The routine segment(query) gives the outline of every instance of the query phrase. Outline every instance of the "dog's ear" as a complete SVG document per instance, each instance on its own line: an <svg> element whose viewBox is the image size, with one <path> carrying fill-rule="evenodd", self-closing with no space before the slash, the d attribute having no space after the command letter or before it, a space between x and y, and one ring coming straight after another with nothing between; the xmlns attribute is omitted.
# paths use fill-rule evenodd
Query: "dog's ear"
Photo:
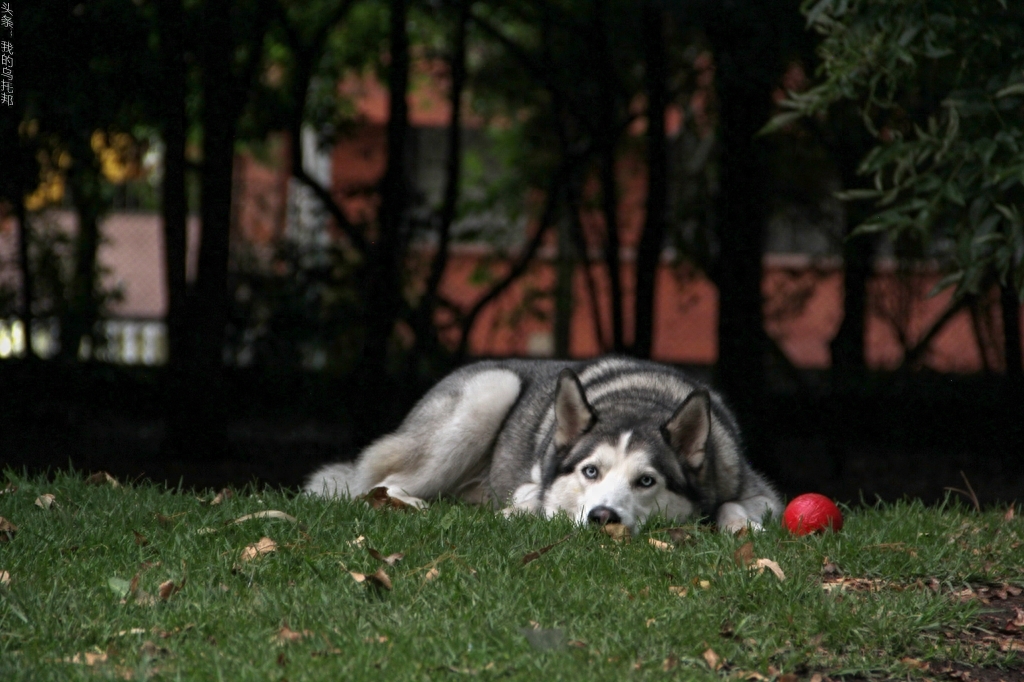
<svg viewBox="0 0 1024 682"><path fill-rule="evenodd" d="M705 462L705 452L711 429L710 394L705 390L699 389L694 391L685 399L672 416L661 428L665 440L678 455L684 466L693 471L699 471Z"/></svg>
<svg viewBox="0 0 1024 682"><path fill-rule="evenodd" d="M572 443L584 433L589 430L596 420L596 413L587 401L584 394L582 386L576 374L569 369L565 369L559 374L554 402L554 410L556 426L554 437L556 448L562 448Z"/></svg>

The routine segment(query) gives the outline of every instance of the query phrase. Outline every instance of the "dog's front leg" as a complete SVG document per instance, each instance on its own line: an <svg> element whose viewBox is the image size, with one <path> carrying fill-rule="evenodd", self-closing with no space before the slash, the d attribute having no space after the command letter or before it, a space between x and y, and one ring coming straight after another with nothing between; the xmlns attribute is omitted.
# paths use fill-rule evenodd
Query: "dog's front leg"
<svg viewBox="0 0 1024 682"><path fill-rule="evenodd" d="M776 504L771 498L760 495L733 502L726 502L720 506L717 515L716 522L721 532L736 533L748 528L753 531L758 531L763 529L762 523L766 514L775 512Z"/></svg>

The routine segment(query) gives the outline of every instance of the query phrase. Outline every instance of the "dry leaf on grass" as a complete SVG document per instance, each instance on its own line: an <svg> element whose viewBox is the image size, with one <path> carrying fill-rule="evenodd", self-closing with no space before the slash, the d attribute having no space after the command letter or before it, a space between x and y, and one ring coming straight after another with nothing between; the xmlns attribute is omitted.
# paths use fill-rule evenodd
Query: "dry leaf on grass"
<svg viewBox="0 0 1024 682"><path fill-rule="evenodd" d="M609 523L601 526L601 531L617 542L628 542L630 539L630 535L629 528L623 524L613 523Z"/></svg>
<svg viewBox="0 0 1024 682"><path fill-rule="evenodd" d="M772 560L764 558L758 558L750 567L751 570L756 570L762 574L765 568L769 569L780 581L784 581L786 577L778 563Z"/></svg>
<svg viewBox="0 0 1024 682"><path fill-rule="evenodd" d="M411 505L389 495L386 487L379 486L372 489L363 495L357 498L366 502L374 509L388 508L401 509L416 509Z"/></svg>
<svg viewBox="0 0 1024 682"><path fill-rule="evenodd" d="M63 659L63 662L75 664L81 664L91 666L104 663L108 660L108 656L106 652L85 652L81 654L77 653L72 657Z"/></svg>
<svg viewBox="0 0 1024 682"><path fill-rule="evenodd" d="M383 556L379 551L373 548L367 548L368 553L374 558L387 564L392 567L404 557L404 553L393 553L387 556Z"/></svg>
<svg viewBox="0 0 1024 682"><path fill-rule="evenodd" d="M709 648L702 653L702 657L710 669L717 672L722 666L722 662L720 657L713 649Z"/></svg>
<svg viewBox="0 0 1024 682"><path fill-rule="evenodd" d="M258 542L248 545L243 551L240 556L240 561L246 562L273 552L277 551L277 543L268 537L262 537Z"/></svg>
<svg viewBox="0 0 1024 682"><path fill-rule="evenodd" d="M828 592L837 591L859 591L876 592L889 585L886 581L880 579L858 578L837 576L839 577L830 578L822 583L822 588ZM966 590L972 594L973 597L973 592Z"/></svg>
<svg viewBox="0 0 1024 682"><path fill-rule="evenodd" d="M150 640L146 640L140 645L139 652L140 656L146 658L156 658L166 656L170 654L170 650L165 647L158 646Z"/></svg>
<svg viewBox="0 0 1024 682"><path fill-rule="evenodd" d="M688 588L681 586L669 586L668 589L671 594L674 594L680 597L685 597L688 593Z"/></svg>
<svg viewBox="0 0 1024 682"><path fill-rule="evenodd" d="M37 497L34 503L37 506L43 509L50 509L55 503L55 496L52 494L46 493L48 494L43 494Z"/></svg>
<svg viewBox="0 0 1024 682"><path fill-rule="evenodd" d="M18 529L16 525L4 518L0 516L0 542L7 542L13 539L14 536Z"/></svg>
<svg viewBox="0 0 1024 682"><path fill-rule="evenodd" d="M119 481L107 472L101 471L92 474L85 479L85 483L89 485L101 485L108 484L112 487L116 488L120 486Z"/></svg>
<svg viewBox="0 0 1024 682"><path fill-rule="evenodd" d="M6 587L10 584L11 578L10 573L5 570L0 570L0 587Z"/></svg>
<svg viewBox="0 0 1024 682"><path fill-rule="evenodd" d="M675 528L670 528L665 531L668 535L672 543L677 546L692 544L696 541L689 529L681 527L673 527Z"/></svg>
<svg viewBox="0 0 1024 682"><path fill-rule="evenodd" d="M137 546L147 546L149 543L148 539L142 534L138 532L133 529L132 532L134 536L134 541Z"/></svg>
<svg viewBox="0 0 1024 682"><path fill-rule="evenodd" d="M278 519L287 521L293 523L298 523L297 518L279 510L265 510L244 515L228 523L232 525L240 524L251 519Z"/></svg>
<svg viewBox="0 0 1024 682"><path fill-rule="evenodd" d="M671 654L663 660L662 665L662 670L666 672L671 671L677 667L679 662L677 657L673 654Z"/></svg>
<svg viewBox="0 0 1024 682"><path fill-rule="evenodd" d="M430 582L437 578L440 574L439 569L435 567L433 567L425 574L424 578L424 582Z"/></svg>
<svg viewBox="0 0 1024 682"><path fill-rule="evenodd" d="M1003 520L1007 522L1012 521L1015 517L1015 507L1012 505L1008 507L1008 508L1003 517Z"/></svg>
<svg viewBox="0 0 1024 682"><path fill-rule="evenodd" d="M649 538L648 543L653 547L660 550L667 551L673 547L668 543L653 538Z"/></svg>
<svg viewBox="0 0 1024 682"><path fill-rule="evenodd" d="M357 547L362 547L366 540L365 536L360 535L354 540L348 542L348 544Z"/></svg>
<svg viewBox="0 0 1024 682"><path fill-rule="evenodd" d="M733 678L742 680L746 680L754 682L768 682L769 678L762 674L756 671L737 670L732 675Z"/></svg>
<svg viewBox="0 0 1024 682"><path fill-rule="evenodd" d="M365 584L380 588L381 587L388 590L392 590L392 583L389 577L383 568L379 568L374 574L366 574L350 570L350 574L357 583Z"/></svg>
<svg viewBox="0 0 1024 682"><path fill-rule="evenodd" d="M747 541L740 546L734 553L734 562L741 567L749 567L754 561L754 553L753 544L751 541Z"/></svg>
<svg viewBox="0 0 1024 682"><path fill-rule="evenodd" d="M294 631L287 624L283 624L279 631L275 634L273 639L279 643L289 643L301 641L303 638L314 635L310 630Z"/></svg>
<svg viewBox="0 0 1024 682"><path fill-rule="evenodd" d="M209 502L210 506L220 505L226 500L232 498L234 495L233 491L228 488L224 488Z"/></svg>
<svg viewBox="0 0 1024 682"><path fill-rule="evenodd" d="M568 540L573 535L570 533L553 543L534 551L532 551L524 555L522 559L522 565L526 565L537 559L558 545Z"/></svg>
<svg viewBox="0 0 1024 682"><path fill-rule="evenodd" d="M159 597L161 601L168 601L170 597L180 591L185 586L185 579L183 578L180 584L176 584L173 580L169 580L165 581L159 585L158 590Z"/></svg>

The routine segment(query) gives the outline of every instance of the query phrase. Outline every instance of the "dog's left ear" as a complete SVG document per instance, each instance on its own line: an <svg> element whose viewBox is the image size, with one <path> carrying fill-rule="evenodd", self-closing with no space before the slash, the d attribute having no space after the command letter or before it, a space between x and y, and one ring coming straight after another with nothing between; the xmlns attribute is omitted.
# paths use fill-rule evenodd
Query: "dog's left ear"
<svg viewBox="0 0 1024 682"><path fill-rule="evenodd" d="M710 395L706 390L700 389L694 391L685 399L672 416L661 428L665 440L678 455L684 466L693 471L699 471L705 462L705 452L711 428Z"/></svg>
<svg viewBox="0 0 1024 682"><path fill-rule="evenodd" d="M589 430L596 420L596 412L586 400L581 383L575 373L568 369L563 369L559 375L554 402L554 408L556 427L554 437L556 448L562 448L572 443L584 433Z"/></svg>

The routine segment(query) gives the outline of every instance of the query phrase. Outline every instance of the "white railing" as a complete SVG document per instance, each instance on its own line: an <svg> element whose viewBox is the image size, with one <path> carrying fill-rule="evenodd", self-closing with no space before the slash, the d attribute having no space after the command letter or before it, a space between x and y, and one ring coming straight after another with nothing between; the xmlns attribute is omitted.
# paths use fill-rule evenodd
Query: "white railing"
<svg viewBox="0 0 1024 682"><path fill-rule="evenodd" d="M79 350L79 357L85 359L92 355L98 360L115 364L136 365L158 365L166 363L167 355L166 327L163 321L111 319L100 322L102 337L106 341L93 352L85 342ZM52 358L59 350L59 323L54 319L33 319L32 332L32 344L36 355L42 358ZM20 320L0 319L0 360L15 357L24 357L26 350L26 338L24 325Z"/></svg>

